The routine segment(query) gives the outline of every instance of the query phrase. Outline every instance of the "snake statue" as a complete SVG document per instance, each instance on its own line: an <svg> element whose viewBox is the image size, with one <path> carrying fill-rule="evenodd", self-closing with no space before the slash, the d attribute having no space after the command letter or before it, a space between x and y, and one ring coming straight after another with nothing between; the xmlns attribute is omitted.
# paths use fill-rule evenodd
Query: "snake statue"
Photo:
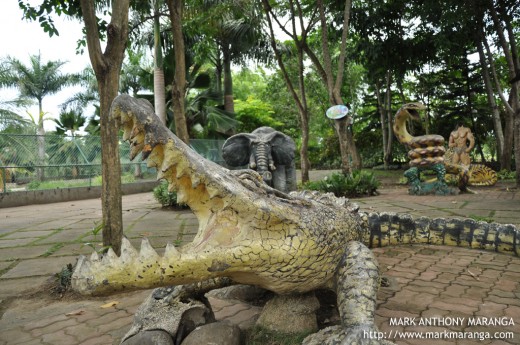
<svg viewBox="0 0 520 345"><path fill-rule="evenodd" d="M420 102L414 102L403 105L397 112L394 119L393 131L400 142L410 148L408 153L410 168L404 174L407 178L410 185L409 193L418 195L435 193L433 194L445 195L454 193L447 185L445 179L447 168L450 173L456 173L459 177L459 189L463 191L467 190L468 174L468 169L460 166L450 165L445 165L444 159L444 155L446 151L444 146L445 140L441 135L431 135L413 136L408 132L406 124L408 120L420 121L419 112L427 108ZM422 171L427 169L432 170L436 173L436 181L429 183L422 183L420 179L420 175Z"/></svg>

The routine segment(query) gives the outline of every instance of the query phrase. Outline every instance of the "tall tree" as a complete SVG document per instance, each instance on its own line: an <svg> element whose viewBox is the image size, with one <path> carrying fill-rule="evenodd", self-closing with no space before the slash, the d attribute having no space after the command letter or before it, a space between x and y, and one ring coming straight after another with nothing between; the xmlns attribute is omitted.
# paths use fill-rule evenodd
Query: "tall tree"
<svg viewBox="0 0 520 345"><path fill-rule="evenodd" d="M514 14L518 15L518 5L505 0L488 0L488 9L490 13L495 31L498 37L498 41L497 45L501 48L506 61L510 90L507 102L500 92L502 101L508 113L513 119L514 152L516 169L516 183L518 188L520 188L520 95L520 68L519 47L516 41Z"/></svg>
<svg viewBox="0 0 520 345"><path fill-rule="evenodd" d="M13 57L8 57L3 61L4 67L0 76L0 86L5 87L17 87L21 97L36 100L38 104L38 115L35 119L37 124L38 144L38 156L40 160L39 164L44 166L45 156L45 136L44 122L45 114L43 108L43 99L58 92L67 86L77 83L77 76L73 74L64 74L60 72L60 68L67 62L57 60L43 63L40 52L36 55L30 55L30 64L26 65L18 59ZM44 172L43 168L38 168L38 180L44 180Z"/></svg>
<svg viewBox="0 0 520 345"><path fill-rule="evenodd" d="M340 105L344 104L341 94L341 89L343 81L346 55L347 39L350 18L351 4L351 0L346 0L344 4L343 15L343 21L341 27L341 39L339 49L339 56L337 61L336 76L333 75L332 62L328 39L329 31L323 0L318 0L318 7L319 15L321 26L321 37L323 62L319 61L316 54L311 50L309 44L304 46L307 53L319 71L324 71L321 75L328 91L331 105ZM335 120L335 128L339 139L343 173L347 174L351 172L350 155L352 159L352 164L355 169L360 169L362 166L361 158L356 147L351 130L348 128L347 117Z"/></svg>
<svg viewBox="0 0 520 345"><path fill-rule="evenodd" d="M154 42L154 72L153 76L154 90L154 103L155 111L161 120L163 124L166 124L166 93L165 84L164 67L161 36L160 15L160 11L163 1L161 0L152 0L154 13L153 18Z"/></svg>
<svg viewBox="0 0 520 345"><path fill-rule="evenodd" d="M118 144L118 125L115 119L109 116L111 103L117 95L119 86L119 77L128 37L129 0L113 1L109 3L111 16L109 23L97 17L96 11L103 8L108 3L91 0L75 0L71 1L53 0L45 0L36 8L22 0L18 0L19 6L24 12L24 18L31 20L38 20L43 29L51 35L59 34L52 21L51 14L56 13L82 19L85 26L86 42L91 63L95 73L100 97L100 112L102 156L102 182L103 242L104 246L110 246L119 255L123 231L122 224L122 210L120 172L120 164ZM103 52L101 46L101 38L106 39L106 46Z"/></svg>
<svg viewBox="0 0 520 345"><path fill-rule="evenodd" d="M189 143L189 134L185 114L185 94L188 85L186 79L186 69L185 44L182 30L184 2L183 0L165 0L168 6L172 30L174 50L175 66L175 70L174 81L172 85L172 95L173 109L176 132L177 136L185 143Z"/></svg>
<svg viewBox="0 0 520 345"><path fill-rule="evenodd" d="M263 0L263 7L265 12L270 34L271 46L275 54L276 60L280 69L287 87L297 107L300 120L301 134L302 137L300 150L301 170L302 183L309 181L310 162L308 158L309 128L309 108L307 102L307 98L304 77L305 74L303 44L304 40L314 23L312 22L306 26L303 20L303 14L299 5L297 6L291 1L288 7L291 23L290 30L286 29L280 22L279 18L271 6L268 0ZM277 23L279 28L283 30L286 34L290 36L295 47L296 51L297 77L297 83L293 82L289 74L276 38L273 21Z"/></svg>
<svg viewBox="0 0 520 345"><path fill-rule="evenodd" d="M82 15L85 26L87 43L90 60L96 76L100 97L101 144L103 148L102 155L102 194L103 226L103 245L111 247L119 255L123 232L120 169L120 161L118 145L118 125L115 119L110 116L110 107L113 100L118 95L119 85L119 77L124 56L128 35L129 0L111 1L111 19L106 31L107 41L105 51L101 49L100 35L96 13L96 3L92 0L80 0Z"/></svg>

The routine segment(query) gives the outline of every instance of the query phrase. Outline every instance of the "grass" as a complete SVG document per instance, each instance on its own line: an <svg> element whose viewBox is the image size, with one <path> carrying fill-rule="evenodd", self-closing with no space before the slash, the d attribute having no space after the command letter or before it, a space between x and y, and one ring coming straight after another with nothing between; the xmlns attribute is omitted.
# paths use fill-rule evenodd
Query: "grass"
<svg viewBox="0 0 520 345"><path fill-rule="evenodd" d="M80 187L101 186L102 182L102 176L97 176L90 179L64 180L60 180L40 181L34 180L27 184L27 190L37 190L56 189L65 188ZM132 174L121 175L121 183L131 183L135 182L135 178Z"/></svg>
<svg viewBox="0 0 520 345"><path fill-rule="evenodd" d="M493 223L495 221L494 218L490 217L482 216L471 214L468 217L476 221L480 221L488 223Z"/></svg>
<svg viewBox="0 0 520 345"><path fill-rule="evenodd" d="M247 331L245 336L246 340L246 344L253 345L292 345L301 344L304 339L310 334L309 332L303 333L288 334L284 333L270 331L262 327L256 326Z"/></svg>
<svg viewBox="0 0 520 345"><path fill-rule="evenodd" d="M43 254L42 253L41 257L47 257L51 255L57 251L65 245L62 243L56 243Z"/></svg>

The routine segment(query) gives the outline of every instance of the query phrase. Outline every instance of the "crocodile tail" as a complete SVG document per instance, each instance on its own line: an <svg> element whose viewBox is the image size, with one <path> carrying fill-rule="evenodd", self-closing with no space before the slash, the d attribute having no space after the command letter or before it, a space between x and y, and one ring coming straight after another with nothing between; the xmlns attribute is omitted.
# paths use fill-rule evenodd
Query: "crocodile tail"
<svg viewBox="0 0 520 345"><path fill-rule="evenodd" d="M520 256L520 232L515 225L509 224L488 223L471 219L453 219L420 217L414 218L408 214L386 213L369 213L366 218L370 232L366 234L364 241L371 248L403 244L424 244L445 245L479 249Z"/></svg>

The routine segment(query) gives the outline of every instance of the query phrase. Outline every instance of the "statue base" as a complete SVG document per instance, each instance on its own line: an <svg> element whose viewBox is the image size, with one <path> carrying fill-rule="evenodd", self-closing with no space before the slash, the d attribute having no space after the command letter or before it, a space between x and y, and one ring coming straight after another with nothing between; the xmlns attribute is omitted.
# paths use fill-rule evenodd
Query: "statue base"
<svg viewBox="0 0 520 345"><path fill-rule="evenodd" d="M413 167L404 172L404 176L407 178L409 186L409 195L440 195L442 196L459 194L457 190L449 187L446 182L445 178L446 174L446 169L444 164L436 164L426 167ZM432 170L436 173L437 179L432 182L421 182L420 175L423 170Z"/></svg>

